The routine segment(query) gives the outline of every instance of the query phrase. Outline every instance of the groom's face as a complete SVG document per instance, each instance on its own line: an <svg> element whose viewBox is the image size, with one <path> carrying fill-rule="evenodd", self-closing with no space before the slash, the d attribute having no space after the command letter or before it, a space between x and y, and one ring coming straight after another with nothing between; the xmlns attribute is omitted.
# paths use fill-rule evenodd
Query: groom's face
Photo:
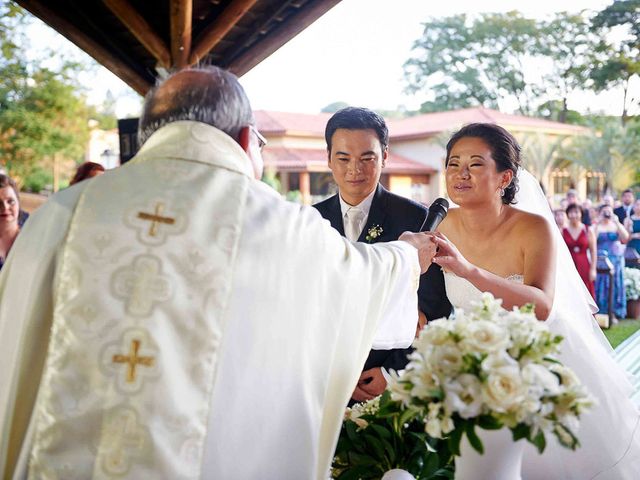
<svg viewBox="0 0 640 480"><path fill-rule="evenodd" d="M350 205L358 205L375 189L379 181L381 172L388 155L387 148L383 149L374 129L353 130L349 129L337 129L331 139L331 149L329 153L328 166L332 171L335 182L338 186L341 197Z"/></svg>

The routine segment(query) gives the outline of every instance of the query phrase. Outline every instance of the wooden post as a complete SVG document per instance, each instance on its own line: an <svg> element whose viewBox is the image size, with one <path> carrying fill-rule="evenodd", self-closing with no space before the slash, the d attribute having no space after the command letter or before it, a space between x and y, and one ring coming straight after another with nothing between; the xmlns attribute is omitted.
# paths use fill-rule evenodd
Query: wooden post
<svg viewBox="0 0 640 480"><path fill-rule="evenodd" d="M300 190L304 204L307 205L311 204L310 180L310 173L305 171L304 172L300 172L299 177Z"/></svg>

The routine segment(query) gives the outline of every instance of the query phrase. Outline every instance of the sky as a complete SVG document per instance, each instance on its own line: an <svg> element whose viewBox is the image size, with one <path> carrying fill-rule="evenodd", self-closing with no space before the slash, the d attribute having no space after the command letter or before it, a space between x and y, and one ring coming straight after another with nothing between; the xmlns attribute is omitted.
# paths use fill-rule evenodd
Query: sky
<svg viewBox="0 0 640 480"><path fill-rule="evenodd" d="M404 93L403 64L410 56L413 42L422 34L422 23L430 17L440 17L461 13L502 12L518 10L527 16L542 18L560 9L575 12L583 9L600 10L610 4L611 0L532 0L448 0L444 1L422 0L343 0L340 3L283 47L241 78L254 109L317 113L325 106L336 101L377 109L393 110L402 105L416 110L426 98L425 94L408 95ZM104 68L100 68L97 72L85 75L82 81L87 84L90 102L99 103L109 89L118 99L116 114L121 117L136 114L140 103L139 97L122 82ZM584 112L588 109L619 115L621 111L622 93L618 91L596 96L577 93L569 98L569 107ZM39 28L35 40L64 49L65 39ZM640 78L630 89L637 98L640 93Z"/></svg>

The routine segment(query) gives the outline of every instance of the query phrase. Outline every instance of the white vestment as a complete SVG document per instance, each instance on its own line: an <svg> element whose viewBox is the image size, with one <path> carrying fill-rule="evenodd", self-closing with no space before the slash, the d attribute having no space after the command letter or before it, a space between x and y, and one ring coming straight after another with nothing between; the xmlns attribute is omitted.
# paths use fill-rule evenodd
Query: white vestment
<svg viewBox="0 0 640 480"><path fill-rule="evenodd" d="M272 189L251 178L250 161L235 141L215 128L196 122L175 122L154 133L131 163L55 195L29 219L0 275L0 477L7 478L101 479L105 478L326 479L344 411L372 343L389 348L409 346L417 323L416 292L419 271L416 250L404 242L370 245L345 241L315 209L284 202ZM405 314L393 318L383 312L392 302L395 310L403 304Z"/></svg>

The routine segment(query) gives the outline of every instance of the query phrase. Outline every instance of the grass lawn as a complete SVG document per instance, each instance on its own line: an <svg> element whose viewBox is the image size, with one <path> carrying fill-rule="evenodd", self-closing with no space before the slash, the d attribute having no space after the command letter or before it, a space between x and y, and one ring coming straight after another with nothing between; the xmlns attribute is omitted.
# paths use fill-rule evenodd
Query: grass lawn
<svg viewBox="0 0 640 480"><path fill-rule="evenodd" d="M640 320L636 320L626 319L627 320L622 320L616 325L608 329L603 330L606 337L607 337L613 348L616 348L620 343L640 329Z"/></svg>

